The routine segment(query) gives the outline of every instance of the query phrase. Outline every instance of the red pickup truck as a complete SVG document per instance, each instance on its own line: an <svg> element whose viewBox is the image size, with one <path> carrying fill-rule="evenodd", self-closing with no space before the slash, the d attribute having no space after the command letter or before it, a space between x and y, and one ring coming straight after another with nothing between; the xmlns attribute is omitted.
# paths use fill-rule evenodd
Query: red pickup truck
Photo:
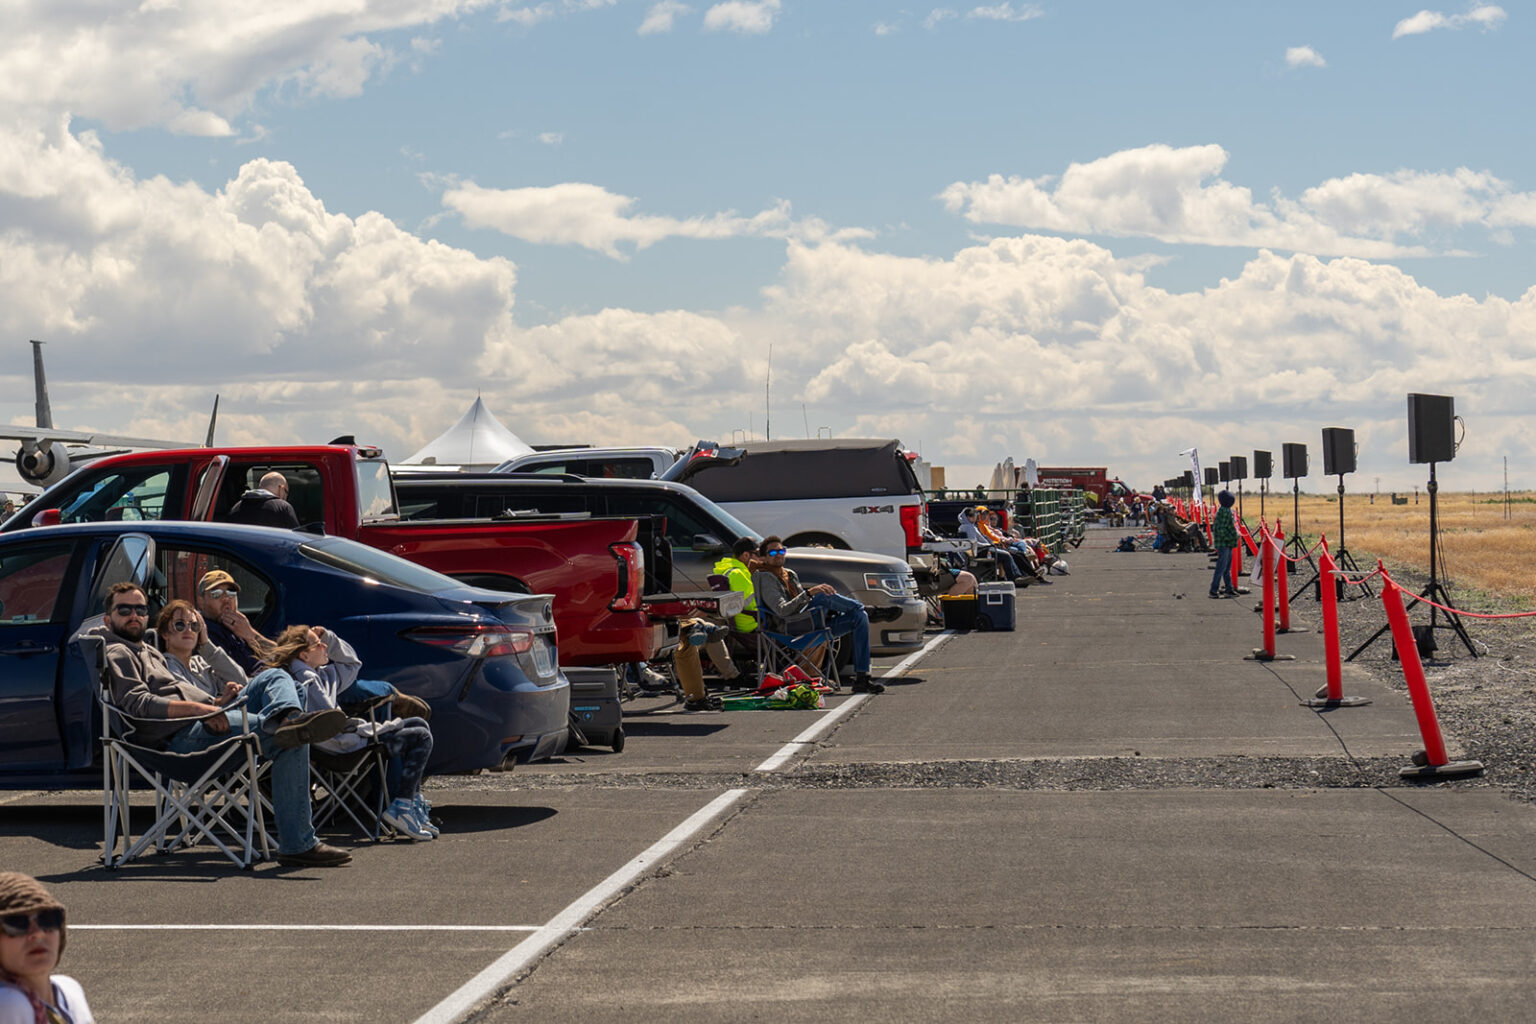
<svg viewBox="0 0 1536 1024"><path fill-rule="evenodd" d="M281 471L290 484L289 498L303 527L368 544L479 587L552 595L560 661L563 666L596 666L652 659L675 642L675 628L647 613L646 594L670 591L670 552L662 532L645 519L577 514L517 515L510 519L400 520L388 465L378 448L333 443L324 446L158 450L97 459L56 484L2 525L0 532L59 523L143 519L222 520L241 495L270 471Z"/></svg>

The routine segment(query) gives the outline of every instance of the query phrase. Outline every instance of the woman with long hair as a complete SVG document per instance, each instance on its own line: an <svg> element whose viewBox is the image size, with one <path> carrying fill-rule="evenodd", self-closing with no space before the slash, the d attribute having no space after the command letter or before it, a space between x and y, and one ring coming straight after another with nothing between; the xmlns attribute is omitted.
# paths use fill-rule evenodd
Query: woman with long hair
<svg viewBox="0 0 1536 1024"><path fill-rule="evenodd" d="M376 722L350 717L346 730L329 740L313 745L324 751L347 752L361 748L373 739L380 743L399 767L398 780L390 786L392 800L380 817L396 832L413 840L431 840L440 832L430 819L430 806L421 793L421 784L432 747L432 735L427 721L417 716ZM316 711L339 707L337 695L351 686L361 672L361 662L354 649L335 633L319 626L291 625L278 638L263 663L292 675L305 699L306 710Z"/></svg>
<svg viewBox="0 0 1536 1024"><path fill-rule="evenodd" d="M35 878L16 872L0 872L0 1024L93 1024L94 1019L80 985L71 977L54 973L67 939L65 908Z"/></svg>

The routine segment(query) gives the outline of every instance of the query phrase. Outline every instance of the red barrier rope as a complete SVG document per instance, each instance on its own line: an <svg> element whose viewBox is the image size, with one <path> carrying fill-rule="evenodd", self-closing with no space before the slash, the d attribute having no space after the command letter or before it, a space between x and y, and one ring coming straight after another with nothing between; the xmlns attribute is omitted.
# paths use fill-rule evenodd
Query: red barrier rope
<svg viewBox="0 0 1536 1024"><path fill-rule="evenodd" d="M1322 548L1324 542L1320 536L1319 541L1301 555L1295 556L1289 556L1281 552L1279 556L1292 565L1298 564L1304 560L1308 560L1318 551Z"/></svg>
<svg viewBox="0 0 1536 1024"><path fill-rule="evenodd" d="M1419 602L1452 614L1478 619L1490 620L1523 618L1536 616L1536 611L1517 613L1479 613L1461 610L1445 606L1421 596L1414 595Z"/></svg>
<svg viewBox="0 0 1536 1024"><path fill-rule="evenodd" d="M1384 569L1377 569L1356 579L1350 578L1351 574L1342 570L1334 570L1330 575L1341 577L1346 585L1365 586L1372 578L1380 576L1385 579L1390 579Z"/></svg>

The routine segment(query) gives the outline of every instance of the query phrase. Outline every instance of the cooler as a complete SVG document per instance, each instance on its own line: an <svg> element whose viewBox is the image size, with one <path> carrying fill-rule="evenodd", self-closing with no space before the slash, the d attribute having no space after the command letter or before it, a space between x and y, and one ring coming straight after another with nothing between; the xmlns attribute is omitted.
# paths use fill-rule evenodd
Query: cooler
<svg viewBox="0 0 1536 1024"><path fill-rule="evenodd" d="M986 631L1014 631L1016 626L1016 588L1012 582L990 582L978 584L977 603L977 628Z"/></svg>
<svg viewBox="0 0 1536 1024"><path fill-rule="evenodd" d="M943 595L939 598L945 629L949 630L966 631L976 628L978 599L975 595Z"/></svg>

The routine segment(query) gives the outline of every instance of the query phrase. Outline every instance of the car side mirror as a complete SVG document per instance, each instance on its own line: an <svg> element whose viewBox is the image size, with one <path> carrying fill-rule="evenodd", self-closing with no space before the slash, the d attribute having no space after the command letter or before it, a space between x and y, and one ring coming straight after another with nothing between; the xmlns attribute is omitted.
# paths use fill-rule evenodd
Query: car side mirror
<svg viewBox="0 0 1536 1024"><path fill-rule="evenodd" d="M61 512L59 508L44 509L33 517L33 527L48 526L55 526L61 524Z"/></svg>
<svg viewBox="0 0 1536 1024"><path fill-rule="evenodd" d="M693 537L691 546L693 550L706 553L720 553L726 550L726 546L717 538L709 534L698 534Z"/></svg>

